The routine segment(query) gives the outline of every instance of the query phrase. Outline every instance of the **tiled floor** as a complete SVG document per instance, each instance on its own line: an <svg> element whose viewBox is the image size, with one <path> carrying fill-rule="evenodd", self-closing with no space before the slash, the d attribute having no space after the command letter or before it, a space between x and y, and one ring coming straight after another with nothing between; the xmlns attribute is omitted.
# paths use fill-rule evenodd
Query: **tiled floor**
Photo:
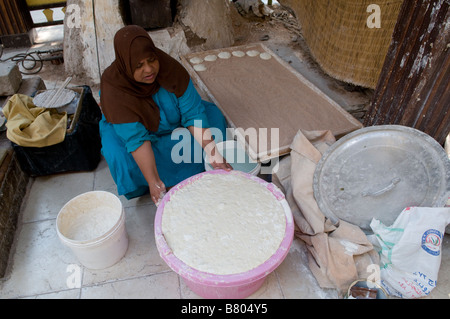
<svg viewBox="0 0 450 319"><path fill-rule="evenodd" d="M97 168L91 172L71 173L33 178L24 201L6 278L0 281L0 298L66 298L70 299L105 298L200 298L188 288L180 277L170 269L160 257L156 247L153 230L156 207L151 201L148 195L128 201L124 197L120 197L125 209L126 217L126 227L129 238L129 246L124 258L112 267L102 270L89 270L81 265L71 251L60 242L57 236L55 225L56 216L64 204L77 195L92 190L104 190L117 194L116 189L106 163L103 158ZM300 240L295 239L289 253L284 261L267 279L261 288L249 298L285 299L302 298L339 298L337 291L330 289L321 289L309 269L307 263L306 247ZM428 298L450 298L450 235L446 235L443 244L441 268L437 285ZM44 79L48 89L57 87L65 78L51 69L56 67L50 65L41 75ZM98 96L98 92L94 90L94 96Z"/></svg>

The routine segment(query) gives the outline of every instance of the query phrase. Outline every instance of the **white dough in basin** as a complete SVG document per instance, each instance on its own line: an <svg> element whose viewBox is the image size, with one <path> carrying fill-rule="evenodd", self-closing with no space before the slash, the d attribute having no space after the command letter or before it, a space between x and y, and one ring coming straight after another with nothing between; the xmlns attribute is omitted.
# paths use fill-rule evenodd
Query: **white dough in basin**
<svg viewBox="0 0 450 319"><path fill-rule="evenodd" d="M286 228L286 219L283 206L265 186L255 181L238 174L205 174L200 178L176 191L165 205L162 217L162 231L167 242L176 257L191 267L201 271L219 275L233 274L248 271L260 265L270 258L278 249L284 237Z"/></svg>

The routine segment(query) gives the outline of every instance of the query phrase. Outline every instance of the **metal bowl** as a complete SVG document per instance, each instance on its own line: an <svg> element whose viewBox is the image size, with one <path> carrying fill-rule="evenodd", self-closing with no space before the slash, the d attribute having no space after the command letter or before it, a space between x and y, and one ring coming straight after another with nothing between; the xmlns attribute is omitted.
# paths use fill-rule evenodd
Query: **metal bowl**
<svg viewBox="0 0 450 319"><path fill-rule="evenodd" d="M351 288L354 287L359 287L373 289L377 290L376 300L377 299L387 299L389 298L387 293L380 285L375 282L364 279L360 279L355 281L349 286L346 296L346 298L350 298L351 294Z"/></svg>

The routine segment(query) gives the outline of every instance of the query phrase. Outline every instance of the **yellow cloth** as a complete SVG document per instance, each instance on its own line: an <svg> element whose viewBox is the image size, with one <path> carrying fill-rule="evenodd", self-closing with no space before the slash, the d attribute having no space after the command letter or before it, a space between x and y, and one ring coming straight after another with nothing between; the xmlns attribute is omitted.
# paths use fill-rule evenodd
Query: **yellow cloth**
<svg viewBox="0 0 450 319"><path fill-rule="evenodd" d="M67 123L67 112L59 113L54 109L39 108L34 105L31 97L21 94L16 94L11 97L3 108L3 112L7 119L6 128L7 126L7 138L18 145L28 147L43 147L53 145L62 142L65 138Z"/></svg>

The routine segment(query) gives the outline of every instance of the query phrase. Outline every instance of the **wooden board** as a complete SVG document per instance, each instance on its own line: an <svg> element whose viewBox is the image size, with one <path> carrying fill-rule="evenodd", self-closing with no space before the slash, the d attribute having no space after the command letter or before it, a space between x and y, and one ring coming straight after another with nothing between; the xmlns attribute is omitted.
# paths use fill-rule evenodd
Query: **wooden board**
<svg viewBox="0 0 450 319"><path fill-rule="evenodd" d="M235 134L240 142L245 143L251 157L259 161L264 161L290 152L290 145L299 129L308 130L330 130L337 138L362 127L363 125L348 113L263 44L258 43L250 45L193 53L181 57L182 62L190 74L195 84L220 108L231 127L235 129ZM205 71L194 71L193 57L203 59L209 55L217 55L224 51L231 53L235 51L247 52L252 50L270 54L270 59L264 60L259 55L252 57L247 54L241 58L233 55L227 59L218 58L214 61L203 61L202 64L206 67Z"/></svg>

